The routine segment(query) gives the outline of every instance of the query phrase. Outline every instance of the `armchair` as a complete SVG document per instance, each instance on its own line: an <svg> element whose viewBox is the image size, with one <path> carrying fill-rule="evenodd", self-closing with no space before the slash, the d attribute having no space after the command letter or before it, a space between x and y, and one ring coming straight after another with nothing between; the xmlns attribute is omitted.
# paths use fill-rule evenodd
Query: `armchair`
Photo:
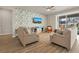
<svg viewBox="0 0 79 59"><path fill-rule="evenodd" d="M15 31L17 32L17 36L18 36L20 41L24 47L27 43L28 44L38 41L39 39L38 35L31 33L33 34L28 34L28 32L26 28L20 27Z"/></svg>
<svg viewBox="0 0 79 59"><path fill-rule="evenodd" d="M56 33L50 36L50 42L52 42L64 47L68 49L69 51L70 47L70 45L71 41L70 43L71 39L71 31L67 30L65 30L64 29L63 34Z"/></svg>

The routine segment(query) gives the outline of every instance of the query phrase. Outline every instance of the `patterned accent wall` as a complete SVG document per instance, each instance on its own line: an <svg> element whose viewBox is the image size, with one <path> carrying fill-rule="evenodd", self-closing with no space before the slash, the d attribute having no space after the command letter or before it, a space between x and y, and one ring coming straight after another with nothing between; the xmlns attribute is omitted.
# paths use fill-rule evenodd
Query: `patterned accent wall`
<svg viewBox="0 0 79 59"><path fill-rule="evenodd" d="M15 27L16 28L20 27L18 26L29 27L42 26L46 26L46 22L45 22L46 20L46 16L43 15L39 13L35 13L30 10L17 8L16 10L15 8L15 25L14 23ZM40 17L43 19L43 20L41 24L35 23L33 23L33 17L37 17L35 16Z"/></svg>

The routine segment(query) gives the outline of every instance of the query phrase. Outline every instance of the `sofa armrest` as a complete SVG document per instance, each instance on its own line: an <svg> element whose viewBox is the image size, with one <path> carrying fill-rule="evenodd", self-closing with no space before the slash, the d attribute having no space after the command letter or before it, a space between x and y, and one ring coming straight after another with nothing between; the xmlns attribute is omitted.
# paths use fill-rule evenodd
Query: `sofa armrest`
<svg viewBox="0 0 79 59"><path fill-rule="evenodd" d="M52 39L54 37L56 37L64 38L64 35L62 35L55 33L56 34L52 35Z"/></svg>
<svg viewBox="0 0 79 59"><path fill-rule="evenodd" d="M58 40L59 39L64 40L64 35L60 35L60 34L55 33L52 35L50 35L50 42L52 42L54 40Z"/></svg>
<svg viewBox="0 0 79 59"><path fill-rule="evenodd" d="M36 34L27 34L28 37L33 36L40 37Z"/></svg>

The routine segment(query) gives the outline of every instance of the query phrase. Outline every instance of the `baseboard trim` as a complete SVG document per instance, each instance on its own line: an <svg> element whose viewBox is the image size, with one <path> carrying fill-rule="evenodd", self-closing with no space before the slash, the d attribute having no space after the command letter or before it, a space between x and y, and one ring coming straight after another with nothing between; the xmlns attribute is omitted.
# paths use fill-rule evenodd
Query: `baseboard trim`
<svg viewBox="0 0 79 59"><path fill-rule="evenodd" d="M13 35L9 33L5 33L7 34L0 34L1 35Z"/></svg>

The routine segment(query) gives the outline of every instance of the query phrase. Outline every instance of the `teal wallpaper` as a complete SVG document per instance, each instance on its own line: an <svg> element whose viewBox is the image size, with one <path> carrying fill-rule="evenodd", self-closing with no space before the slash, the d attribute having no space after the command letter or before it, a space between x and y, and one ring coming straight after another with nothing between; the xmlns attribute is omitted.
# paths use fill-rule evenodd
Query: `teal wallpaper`
<svg viewBox="0 0 79 59"><path fill-rule="evenodd" d="M45 21L46 18L47 17L39 13L35 13L30 10L17 8L15 10L15 25L14 23L15 27L16 28L20 27L18 26L28 27L41 26L45 26L46 24L46 19ZM33 21L33 17L36 17L34 16L40 17L44 19L41 24L36 24L31 21Z"/></svg>

